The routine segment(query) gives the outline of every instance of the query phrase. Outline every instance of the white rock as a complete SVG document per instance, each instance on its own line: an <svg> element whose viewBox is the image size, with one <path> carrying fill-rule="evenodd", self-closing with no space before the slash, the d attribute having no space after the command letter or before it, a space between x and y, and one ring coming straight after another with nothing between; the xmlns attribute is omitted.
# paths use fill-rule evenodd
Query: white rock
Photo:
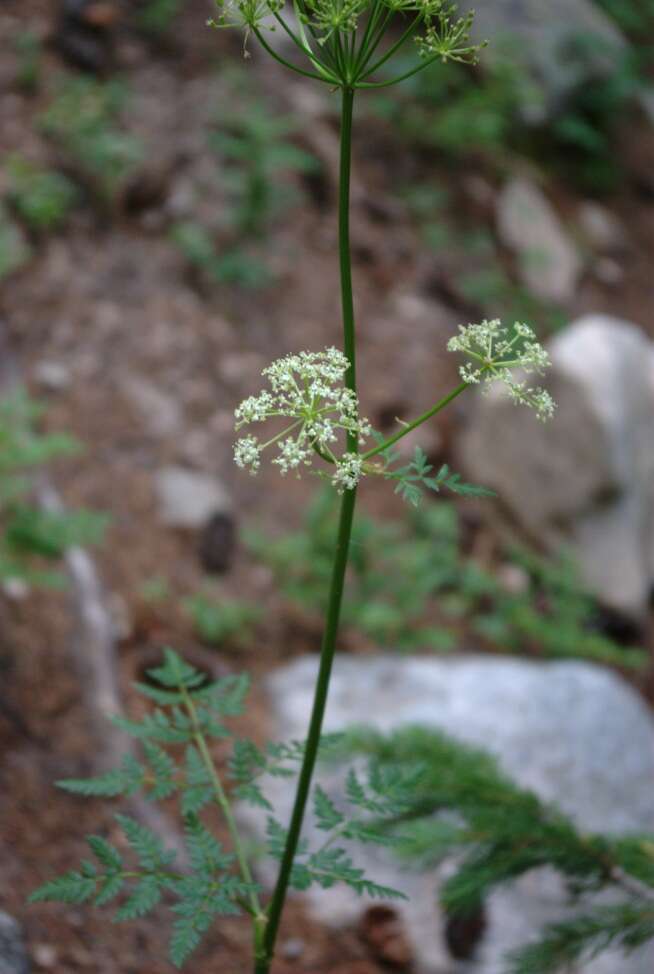
<svg viewBox="0 0 654 974"><path fill-rule="evenodd" d="M635 617L643 616L654 579L654 488L654 393L652 389L652 344L636 326L601 314L582 318L558 335L549 345L553 366L546 382L559 406L552 421L541 425L530 412L512 405L500 389L492 389L490 395L474 397L467 428L459 439L460 460L468 476L497 490L502 507L528 538L553 551L569 546L576 556L585 585L606 605Z"/></svg>
<svg viewBox="0 0 654 974"><path fill-rule="evenodd" d="M516 254L521 281L536 296L544 300L565 303L573 298L582 267L581 259L556 213L546 197L536 184L522 177L510 179L499 194L496 214L498 231L501 241Z"/></svg>
<svg viewBox="0 0 654 974"><path fill-rule="evenodd" d="M425 724L494 753L505 771L521 785L554 802L588 831L622 832L654 829L654 721L642 701L621 679L597 666L578 662L542 663L483 657L438 660L387 656L362 659L342 658L336 662L324 729L330 733L363 721L384 731L406 724ZM567 915L560 880L548 870L537 870L488 899L488 928L475 961L457 965L449 953L443 936L444 921L437 904L437 885L452 868L451 862L442 871L423 873L404 871L388 853L364 845L352 850L356 863L366 869L369 877L403 890L411 899L398 907L422 974L502 974L501 957L540 930L544 924ZM269 680L273 735L280 739L302 739L306 732L317 668L316 657L305 657L276 672ZM341 888L308 893L309 907L320 920L338 926L351 925L369 904ZM654 966L654 945L627 959L613 952L569 973L576 974L650 974ZM270 779L264 788L282 821L287 821L294 793L285 779ZM320 771L322 785L333 794L342 794L342 771ZM255 812L241 809L240 813L258 832L264 826ZM323 842L310 817L306 835L311 840ZM262 877L270 883L272 872Z"/></svg>
<svg viewBox="0 0 654 974"><path fill-rule="evenodd" d="M55 392L61 392L69 386L71 381L71 376L70 369L62 363L52 360L44 360L36 364L34 371L34 377L36 381L40 386L48 391Z"/></svg>
<svg viewBox="0 0 654 974"><path fill-rule="evenodd" d="M160 517L163 523L170 527L189 529L202 528L213 515L231 510L231 502L225 489L219 481L209 475L178 466L170 466L160 470L155 474L154 485L158 501Z"/></svg>

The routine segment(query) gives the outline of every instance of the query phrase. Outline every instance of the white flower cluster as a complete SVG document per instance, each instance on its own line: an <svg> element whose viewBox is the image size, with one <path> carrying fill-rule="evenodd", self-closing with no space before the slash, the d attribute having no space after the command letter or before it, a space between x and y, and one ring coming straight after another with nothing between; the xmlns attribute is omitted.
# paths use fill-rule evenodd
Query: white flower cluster
<svg viewBox="0 0 654 974"><path fill-rule="evenodd" d="M339 432L356 436L359 443L371 434L370 423L358 415L358 400L356 394L342 384L349 364L345 355L333 347L317 353L304 352L279 359L263 370L262 375L268 379L271 389L245 399L235 411L236 431L246 425L284 417L293 421L264 443L250 433L237 441L234 450L235 464L255 474L259 468L262 451L277 444L277 454L273 460L283 474L310 466L316 456L321 455L334 464L333 483L339 491L355 488L362 474L362 461L356 453L348 452L339 457L334 451L339 439Z"/></svg>
<svg viewBox="0 0 654 974"><path fill-rule="evenodd" d="M469 359L459 370L462 380L470 384L502 382L514 402L533 408L538 418L544 421L552 417L555 409L555 404L550 394L539 386L532 387L519 375L542 374L551 365L548 353L537 341L533 331L527 324L515 323L512 329L503 325L498 319L459 327L459 334L448 341L448 351L463 353ZM513 373L513 369L519 369L518 376Z"/></svg>

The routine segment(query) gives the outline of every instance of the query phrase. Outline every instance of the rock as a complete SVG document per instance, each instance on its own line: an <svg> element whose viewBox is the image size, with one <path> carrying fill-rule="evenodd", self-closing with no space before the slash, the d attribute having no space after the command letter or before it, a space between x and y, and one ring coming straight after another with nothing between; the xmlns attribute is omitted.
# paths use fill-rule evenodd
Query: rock
<svg viewBox="0 0 654 974"><path fill-rule="evenodd" d="M541 106L530 104L529 110L537 122L557 113L576 89L597 79L609 76L615 69L616 61L627 49L626 41L612 20L606 16L592 0L550 0L546 5L537 0L489 0L482 4L469 0L459 5L461 10L476 9L473 36L476 41L488 39L492 42L484 56L504 62L511 61L524 71L537 86L541 97Z"/></svg>
<svg viewBox="0 0 654 974"><path fill-rule="evenodd" d="M496 216L498 232L501 242L514 253L518 262L518 272L523 283L536 297L547 301L566 303L573 298L582 267L581 260L562 223L546 197L537 185L524 177L515 177L506 184L498 196Z"/></svg>
<svg viewBox="0 0 654 974"><path fill-rule="evenodd" d="M183 422L182 409L177 401L165 393L143 375L127 374L120 377L120 387L123 394L130 404L138 413L148 434L155 437L173 436L182 432Z"/></svg>
<svg viewBox="0 0 654 974"><path fill-rule="evenodd" d="M70 385L71 379L71 373L69 368L63 363L52 360L43 360L36 364L34 370L34 380L45 390L51 392L60 392L66 389Z"/></svg>
<svg viewBox="0 0 654 974"><path fill-rule="evenodd" d="M336 662L324 729L331 733L363 720L385 732L402 724L422 724L439 728L461 740L491 750L515 781L557 804L586 830L616 833L654 829L654 722L641 698L617 676L597 666L579 662L544 663L504 658L473 657L444 660L390 656L340 659ZM388 927L390 950L408 956L400 941L406 936L420 974L500 974L505 952L524 943L545 924L567 915L561 883L550 870L537 870L489 897L484 916L474 926L480 941L475 958L457 966L447 943L462 957L437 903L437 885L451 872L452 862L427 873L402 869L387 850L357 844L352 857L371 878L403 890L410 897L407 903L393 903L402 926ZM274 673L268 682L274 740L302 739L306 732L318 662L314 656L301 658ZM332 890L312 890L306 897L315 917L335 927L352 925L371 905L340 887ZM627 959L612 951L570 973L579 974L650 974L654 966L654 944ZM284 779L266 779L265 791L281 821L287 822L294 794ZM321 768L320 782L331 795L342 795L343 769ZM238 812L260 835L265 817L247 808ZM316 830L310 816L306 835L312 843L324 842L324 834ZM274 867L261 878L270 883L274 875Z"/></svg>
<svg viewBox="0 0 654 974"><path fill-rule="evenodd" d="M636 326L604 315L589 315L577 321L551 341L550 350L553 366L546 382L559 406L552 421L542 425L525 409L516 409L499 389L491 389L488 396L475 396L466 429L459 440L460 460L467 476L498 491L501 501L494 509L502 518L504 512L522 530L524 537L554 552L566 546L575 555L585 585L607 606L634 618L643 616L654 577L654 346Z"/></svg>
<svg viewBox="0 0 654 974"><path fill-rule="evenodd" d="M626 242L626 235L623 225L611 211L597 203L589 200L582 203L578 211L578 220L581 233L592 248L601 253L614 253L624 249Z"/></svg>
<svg viewBox="0 0 654 974"><path fill-rule="evenodd" d="M213 518L220 514L229 514L231 507L231 502L222 484L212 476L182 467L171 466L159 470L155 476L154 486L158 501L160 518L165 525L176 528L193 529L202 528Z"/></svg>
<svg viewBox="0 0 654 974"><path fill-rule="evenodd" d="M30 967L19 924L5 912L0 911L0 974L29 974Z"/></svg>

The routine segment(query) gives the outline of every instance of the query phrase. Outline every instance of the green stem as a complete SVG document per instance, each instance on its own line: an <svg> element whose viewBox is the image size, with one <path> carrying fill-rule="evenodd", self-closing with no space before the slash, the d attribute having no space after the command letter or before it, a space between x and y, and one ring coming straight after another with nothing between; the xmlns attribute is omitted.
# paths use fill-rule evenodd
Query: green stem
<svg viewBox="0 0 654 974"><path fill-rule="evenodd" d="M290 824L276 884L267 912L266 928L255 931L255 974L268 974L273 956L278 932L304 819L319 747L338 632L356 498L356 489L344 492L341 505L337 541L332 572L326 617L312 711ZM342 94L340 174L339 181L339 241L344 350L350 364L345 379L348 388L356 391L355 332L349 234L349 218L353 89L344 87ZM351 433L348 437L348 451L357 452L357 436Z"/></svg>
<svg viewBox="0 0 654 974"><path fill-rule="evenodd" d="M460 385L413 421L403 426L401 430L396 433L380 444L363 454L363 459L368 460L377 455L385 451L405 436L437 414L463 392L469 386L469 382L462 382Z"/></svg>
<svg viewBox="0 0 654 974"><path fill-rule="evenodd" d="M249 864L242 843L230 803L221 782L202 731L193 699L183 685L180 690L193 727L194 739L197 746L214 791L216 801L222 813L229 830L237 860L243 881L251 887L249 896L251 914L255 917L260 917L262 913Z"/></svg>

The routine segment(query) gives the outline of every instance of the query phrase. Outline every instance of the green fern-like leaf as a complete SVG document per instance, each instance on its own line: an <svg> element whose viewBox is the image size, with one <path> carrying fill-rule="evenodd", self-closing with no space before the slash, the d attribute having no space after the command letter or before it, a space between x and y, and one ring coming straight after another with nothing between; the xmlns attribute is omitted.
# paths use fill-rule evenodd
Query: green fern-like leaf
<svg viewBox="0 0 654 974"><path fill-rule="evenodd" d="M344 815L339 812L332 801L322 788L319 785L315 787L313 794L313 805L316 822L318 828L324 831L331 831L341 825L345 820Z"/></svg>
<svg viewBox="0 0 654 974"><path fill-rule="evenodd" d="M142 786L145 773L144 769L137 760L130 755L126 755L120 768L108 772L103 775L86 779L67 779L61 780L56 783L58 787L71 793L89 797L113 797L132 794Z"/></svg>
<svg viewBox="0 0 654 974"><path fill-rule="evenodd" d="M144 869L148 870L156 870L165 868L175 859L175 853L165 850L160 840L152 831L128 816L118 813L115 818L123 831L130 846L133 850Z"/></svg>
<svg viewBox="0 0 654 974"><path fill-rule="evenodd" d="M114 919L118 922L136 919L150 913L161 900L161 881L156 875L145 875L139 881L126 901L117 912Z"/></svg>

